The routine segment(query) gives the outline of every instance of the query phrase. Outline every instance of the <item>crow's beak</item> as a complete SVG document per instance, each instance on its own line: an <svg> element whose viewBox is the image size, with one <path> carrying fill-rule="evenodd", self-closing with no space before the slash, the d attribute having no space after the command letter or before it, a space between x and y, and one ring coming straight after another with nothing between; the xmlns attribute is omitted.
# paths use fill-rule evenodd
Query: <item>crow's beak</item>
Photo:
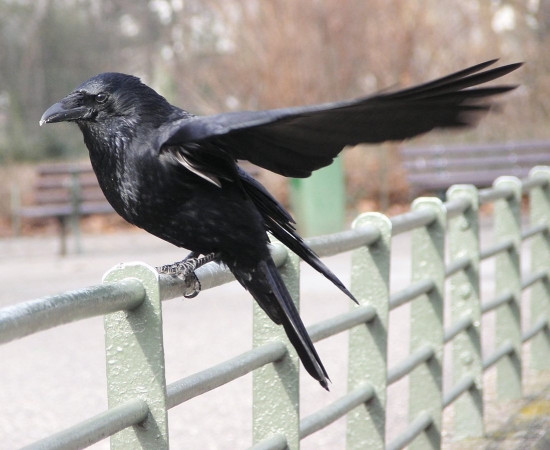
<svg viewBox="0 0 550 450"><path fill-rule="evenodd" d="M52 123L66 121L77 120L81 118L85 115L86 111L86 107L78 107L67 109L64 107L62 102L58 102L60 103L56 103L46 110L42 116L39 122L40 126L47 123Z"/></svg>

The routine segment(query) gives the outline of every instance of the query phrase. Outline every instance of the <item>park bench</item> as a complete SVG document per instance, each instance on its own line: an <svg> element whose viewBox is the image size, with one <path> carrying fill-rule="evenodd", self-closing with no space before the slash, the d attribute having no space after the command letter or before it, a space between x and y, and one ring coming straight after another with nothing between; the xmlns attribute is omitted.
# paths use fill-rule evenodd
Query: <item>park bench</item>
<svg viewBox="0 0 550 450"><path fill-rule="evenodd" d="M67 234L70 223L76 241L75 245L77 253L81 251L79 221L82 216L101 214L111 214L115 212L105 198L100 188L94 173L90 164L82 163L66 163L62 164L43 164L38 166L36 172L37 178L33 188L34 205L30 206L21 206L20 195L16 193L13 197L12 213L15 233L19 235L22 218L36 219L55 218L59 221L60 241L60 253L64 256L67 252Z"/></svg>
<svg viewBox="0 0 550 450"><path fill-rule="evenodd" d="M447 189L453 184L472 184L480 188L491 186L492 182L499 176L506 175L516 176L522 178L527 176L530 168L539 165L550 165L550 141L524 141L520 142L496 143L468 145L436 145L421 147L415 147L403 146L400 151L410 187L410 193L412 198L427 192L437 192L442 198Z"/></svg>

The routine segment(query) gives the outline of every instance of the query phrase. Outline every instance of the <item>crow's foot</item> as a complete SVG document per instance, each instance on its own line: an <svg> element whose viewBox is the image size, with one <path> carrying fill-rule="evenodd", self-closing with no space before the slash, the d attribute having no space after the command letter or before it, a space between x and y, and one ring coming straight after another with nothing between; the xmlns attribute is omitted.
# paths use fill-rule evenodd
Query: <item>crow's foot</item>
<svg viewBox="0 0 550 450"><path fill-rule="evenodd" d="M204 265L214 260L217 256L214 252L201 257L196 257L198 254L192 251L185 259L171 264L158 267L156 269L159 274L165 274L180 278L194 289L189 293L185 293L182 295L186 298L193 298L197 296L201 289L201 285L195 273L195 270Z"/></svg>

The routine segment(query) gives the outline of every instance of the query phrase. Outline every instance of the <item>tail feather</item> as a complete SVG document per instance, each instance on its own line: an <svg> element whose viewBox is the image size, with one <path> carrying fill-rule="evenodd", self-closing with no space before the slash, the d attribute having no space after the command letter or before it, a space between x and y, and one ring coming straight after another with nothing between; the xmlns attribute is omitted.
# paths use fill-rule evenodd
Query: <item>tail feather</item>
<svg viewBox="0 0 550 450"><path fill-rule="evenodd" d="M299 257L313 268L323 275L329 280L352 300L358 304L358 302L354 296L327 266L322 262L318 256L294 230L287 230L270 226L270 229L277 239L289 248L292 252L296 253Z"/></svg>
<svg viewBox="0 0 550 450"><path fill-rule="evenodd" d="M308 373L321 384L324 388L328 390L329 377L300 317L296 307L272 259L271 258L260 262L252 274L248 271L238 267L232 267L232 271L238 280L252 295L262 308L274 322L283 326L288 337Z"/></svg>
<svg viewBox="0 0 550 450"><path fill-rule="evenodd" d="M294 221L292 217L276 199L256 180L243 170L239 168L239 175L244 188L261 214L268 229L275 237L303 260L329 280L352 300L358 303L354 296L351 293L329 268L322 262L316 254L297 233L293 225Z"/></svg>

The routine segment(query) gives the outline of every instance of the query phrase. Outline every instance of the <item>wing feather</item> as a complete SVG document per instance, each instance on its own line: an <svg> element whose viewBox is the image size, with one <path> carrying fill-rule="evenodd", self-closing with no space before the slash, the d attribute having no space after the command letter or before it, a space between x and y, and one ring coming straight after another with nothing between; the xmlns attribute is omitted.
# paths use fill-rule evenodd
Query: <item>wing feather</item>
<svg viewBox="0 0 550 450"><path fill-rule="evenodd" d="M203 145L213 145L229 153L232 158L247 160L261 167L286 176L307 177L314 170L328 165L346 145L402 140L439 128L458 128L475 125L479 119L491 106L491 97L510 91L516 87L507 85L476 88L476 86L499 78L517 69L522 64L512 64L483 71L497 60L491 60L427 83L392 93L384 93L354 100L303 107L286 108L254 112L234 112L210 116L187 118L174 121L162 131L162 141L164 146L184 145L192 143Z"/></svg>

